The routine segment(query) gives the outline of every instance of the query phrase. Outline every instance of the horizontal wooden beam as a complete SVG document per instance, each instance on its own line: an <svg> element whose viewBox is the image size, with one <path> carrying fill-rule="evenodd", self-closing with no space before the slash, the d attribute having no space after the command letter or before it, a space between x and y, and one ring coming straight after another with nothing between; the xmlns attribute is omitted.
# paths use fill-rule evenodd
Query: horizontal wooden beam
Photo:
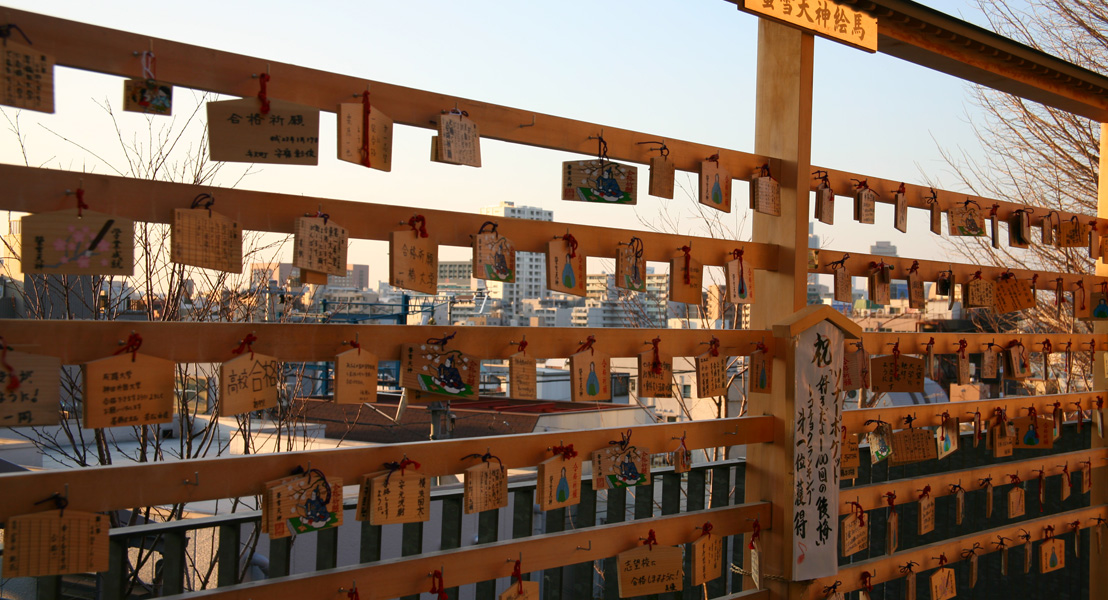
<svg viewBox="0 0 1108 600"><path fill-rule="evenodd" d="M923 354L930 339L935 338L934 354L952 354L956 352L959 340L965 339L968 344L967 352L980 354L989 342L1006 346L1010 341L1017 340L1021 341L1028 352L1038 352L1042 341L1049 338L1056 354L1068 343L1072 341L1072 352L1088 351L1090 342L1097 342L1097 349L1103 349L1108 337L1103 334L1033 333L961 333L897 332L864 332L863 337L864 347L872 354L889 354L894 343L900 342L900 352L904 354Z"/></svg>
<svg viewBox="0 0 1108 600"><path fill-rule="evenodd" d="M849 502L859 502L866 511L887 507L885 493L894 492L897 505L918 501L918 491L930 485L932 497L953 495L950 485L960 484L967 492L979 489L979 480L991 478L993 487L999 487L1010 483L1008 475L1018 475L1024 482L1037 478L1036 469L1043 469L1046 476L1061 475L1063 469L1056 465L1068 465L1070 476L1080 476L1080 464L1090 460L1095 468L1104 467L1103 459L1108 457L1108 448L1048 455L1020 461L993 464L975 468L941 472L937 474L889 481L840 489L839 515L850 514L852 507ZM967 443L968 438L963 437L962 443Z"/></svg>
<svg viewBox="0 0 1108 600"><path fill-rule="evenodd" d="M360 597L369 600L381 600L425 593L431 588L430 572L442 570L444 586L451 587L510 577L516 560L520 560L522 572L528 573L609 558L639 546L652 529L660 545L667 546L690 543L702 535L697 528L709 520L713 526L712 535L731 536L751 531L755 522L770 524L771 508L770 503L752 503L593 527L471 546L464 549L427 553L414 557L393 559L365 565L357 565L199 591L177 596L166 596L165 600L252 600L263 597L272 600L292 600L338 596L340 588L349 589L352 582L357 585Z"/></svg>
<svg viewBox="0 0 1108 600"><path fill-rule="evenodd" d="M846 593L862 588L861 572L869 572L874 585L901 578L900 566L912 561L918 564L916 572L927 571L939 567L936 557L944 554L949 564L962 560L961 552L979 544L984 550L978 554L995 551L993 544L999 535L1017 541L1009 542L1009 552L1022 552L1018 535L1021 529L1031 533L1036 544L1042 537L1042 529L1048 525L1054 525L1059 536L1069 533L1068 523L1080 521L1083 529L1090 527L1090 520L1097 518L1108 518L1108 505L1099 505L1055 514L946 540L867 560L856 562L842 567L834 577L815 581L803 597L808 600L823 600L821 592L824 587L841 581L838 591ZM916 589L926 586L926 579L920 579Z"/></svg>
<svg viewBox="0 0 1108 600"><path fill-rule="evenodd" d="M633 444L652 453L670 452L678 446L674 439L686 436L686 445L692 449L772 442L774 417L764 416L625 427L429 441L354 448L329 449L261 455L208 458L183 461L55 470L0 475L0 521L6 521L9 517L41 510L35 503L53 494L68 491L69 509L93 512L259 495L265 482L287 476L297 467L313 467L353 485L362 475L382 471L384 463L407 457L422 464L421 471L429 476L457 474L475 463L462 457L488 452L500 458L505 468L529 468L550 457L549 447L570 444L586 458L630 430ZM184 482L199 481L198 485Z"/></svg>
<svg viewBox="0 0 1108 600"><path fill-rule="evenodd" d="M1077 411L1072 402L1081 402L1085 410L1093 408L1097 392L1031 396L1013 396L967 401L961 401L955 398L948 402L939 402L932 404L897 406L851 410L844 410L842 414L842 424L851 432L860 432L865 426L865 421L879 419L891 423L897 428L906 416L918 417L917 426L936 426L940 424L943 411L949 412L951 418L955 418L962 422L972 422L974 412L980 411L984 419L988 418L996 407L1006 408L1011 416L1029 407L1035 407L1038 413L1043 415L1052 414L1055 402L1061 403L1063 410L1069 413Z"/></svg>

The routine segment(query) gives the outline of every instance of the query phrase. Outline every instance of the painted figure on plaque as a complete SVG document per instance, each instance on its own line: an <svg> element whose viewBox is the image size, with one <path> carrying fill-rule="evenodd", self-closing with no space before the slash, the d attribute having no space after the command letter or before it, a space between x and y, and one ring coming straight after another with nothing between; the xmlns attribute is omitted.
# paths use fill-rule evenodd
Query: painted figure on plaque
<svg viewBox="0 0 1108 600"><path fill-rule="evenodd" d="M1050 557L1048 558L1049 567L1057 567L1059 563L1059 558L1057 552L1057 546L1052 544Z"/></svg>
<svg viewBox="0 0 1108 600"><path fill-rule="evenodd" d="M600 390L600 385L598 377L595 371L595 362L590 362L590 373L587 379L586 386L586 393L591 396L595 396L599 394Z"/></svg>
<svg viewBox="0 0 1108 600"><path fill-rule="evenodd" d="M610 201L616 201L622 198L623 193L619 186L618 180L613 172L616 166L612 164L607 164L596 178L596 185L593 191L603 199Z"/></svg>
<svg viewBox="0 0 1108 600"><path fill-rule="evenodd" d="M983 234L976 219L976 214L966 210L963 230L966 235L975 236Z"/></svg>
<svg viewBox="0 0 1108 600"><path fill-rule="evenodd" d="M455 394L460 392L465 389L465 384L459 371L455 365L455 361L454 357L447 357L442 364L438 366L437 375L433 380L436 384L450 393Z"/></svg>
<svg viewBox="0 0 1108 600"><path fill-rule="evenodd" d="M561 468L560 478L556 488L556 499L559 503L568 501L570 493L566 471L565 467Z"/></svg>
<svg viewBox="0 0 1108 600"><path fill-rule="evenodd" d="M564 263L562 278L562 283L565 288L574 288L576 284L576 277L572 265L573 263L571 254L567 254Z"/></svg>
<svg viewBox="0 0 1108 600"><path fill-rule="evenodd" d="M627 484L635 484L640 479L641 475L633 461L630 453L624 455L623 460L620 465L619 472L619 476L622 481Z"/></svg>
<svg viewBox="0 0 1108 600"><path fill-rule="evenodd" d="M1038 445L1040 441L1034 421L1032 421L1028 426L1027 430L1023 438L1023 444L1031 446Z"/></svg>
<svg viewBox="0 0 1108 600"><path fill-rule="evenodd" d="M1105 298L1101 298L1096 306L1093 310L1093 314L1094 318L1101 319L1108 319L1108 303Z"/></svg>

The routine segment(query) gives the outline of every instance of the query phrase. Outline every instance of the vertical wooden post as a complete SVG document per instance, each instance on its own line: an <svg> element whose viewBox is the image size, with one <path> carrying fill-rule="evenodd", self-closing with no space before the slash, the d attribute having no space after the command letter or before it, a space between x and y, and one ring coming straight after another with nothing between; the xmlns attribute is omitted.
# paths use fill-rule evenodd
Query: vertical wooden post
<svg viewBox="0 0 1108 600"><path fill-rule="evenodd" d="M1090 555L1090 573L1089 598L1108 598L1108 553L1098 554L1095 550L1095 538L1090 534L1094 548ZM1101 127L1097 217L1108 218L1108 123L1102 123ZM1102 468L1093 469L1093 482L1091 496L1091 505L1095 506L1108 502L1108 469ZM1103 347L1099 346L1092 367L1095 390L1108 390L1108 379L1105 375L1103 367L1104 356ZM1108 334L1108 321L1093 321L1093 334ZM1108 265L1103 257L1096 264L1096 275L1101 276L1108 276ZM1091 435L1091 448L1106 447L1105 440L1099 437L1094 429ZM1104 466L1093 464L1094 467Z"/></svg>
<svg viewBox="0 0 1108 600"><path fill-rule="evenodd" d="M762 298L773 298L773 302L759 302L752 306L752 329L769 329L806 305L807 271L807 235L811 138L813 60L813 35L763 19L759 23L755 140L754 149L756 153L777 159L771 166L781 185L781 215L777 217L754 213L753 238L755 242L776 243L779 248L779 263L777 272L755 271L755 288ZM772 394L751 394L748 403L750 415L776 415L773 444L758 444L747 447L747 501L769 501L772 505L772 529L761 536L763 574L790 577L792 538L790 523L786 521L794 482L792 469L793 349L786 348L773 360L773 380L778 382ZM774 599L799 598L802 586L764 577L762 584L770 589ZM743 564L750 565L748 549Z"/></svg>

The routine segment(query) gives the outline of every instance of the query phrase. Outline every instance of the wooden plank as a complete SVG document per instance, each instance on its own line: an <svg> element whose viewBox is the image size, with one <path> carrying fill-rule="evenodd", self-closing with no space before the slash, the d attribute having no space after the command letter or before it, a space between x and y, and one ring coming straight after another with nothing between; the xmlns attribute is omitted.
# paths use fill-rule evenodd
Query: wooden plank
<svg viewBox="0 0 1108 600"><path fill-rule="evenodd" d="M547 447L572 444L583 456L608 445L609 440L618 440L627 428L616 428L418 442L383 446L202 459L178 462L138 464L71 470L0 474L0 521L36 510L34 503L69 486L69 509L98 512L133 507L137 496L144 504L155 505L237 497L259 494L261 482L277 479L308 463L334 477L356 482L362 474L378 471L381 464L405 455L421 463L421 471L429 477L460 473L472 462L459 460L463 456L488 452L500 457L506 469L532 466L548 457ZM630 428L636 444L649 448L663 448L686 432L690 450L734 444L772 442L770 417L741 418L639 426ZM182 485L181 481L193 479L198 473L200 485Z"/></svg>
<svg viewBox="0 0 1108 600"><path fill-rule="evenodd" d="M351 580L374 583L360 586L359 591L366 600L391 598L428 591L430 583L428 572L443 568L447 586L457 586L509 576L514 565L505 558L522 556L522 568L527 572L559 568L566 565L593 561L612 556L641 544L639 537L645 535L644 524L632 521L521 539L471 546L461 550L434 552L410 558L393 559L374 564L343 567L325 572L308 573L225 588L216 588L189 594L188 599L247 600L260 597L282 600L319 595L319 590L334 590L349 586ZM767 502L734 506L726 509L694 512L654 518L649 525L659 538L678 544L691 542L700 535L695 526L711 519L715 527L713 535L729 536L749 532L756 517L762 524L770 522L770 506ZM588 547L591 540L591 550L577 550L577 546Z"/></svg>
<svg viewBox="0 0 1108 600"><path fill-rule="evenodd" d="M980 411L983 419L989 418L993 409L997 407L1008 407L1010 415L1015 416L1018 409L1034 406L1040 415L1049 415L1053 413L1055 402L1061 402L1063 409L1070 412L1076 410L1072 403L1080 401L1087 411L1093 404L1095 391L1082 393L1032 396L1012 396L971 401L961 401L941 402L933 404L900 406L851 410L844 410L842 414L842 424L852 433L863 431L866 421L880 418L890 423L901 423L903 418L910 415L919 417L918 426L934 426L939 424L941 414L945 411L949 412L951 418L956 418L962 423L972 422L975 411Z"/></svg>
<svg viewBox="0 0 1108 600"><path fill-rule="evenodd" d="M1069 342L1073 342L1073 352L1088 351L1090 342L1096 341L1100 348L1108 338L1103 334L1077 334L1059 333L1041 334L983 333L875 332L865 332L862 337L865 347L872 353L878 354L891 351L891 345L899 341L901 354L921 354L925 352L925 346L931 338L935 338L934 354L954 354L961 339L968 340L968 353L981 353L989 341L1004 345L1013 340L1020 340L1029 352L1038 352L1038 344L1045 339L1051 340L1056 353Z"/></svg>

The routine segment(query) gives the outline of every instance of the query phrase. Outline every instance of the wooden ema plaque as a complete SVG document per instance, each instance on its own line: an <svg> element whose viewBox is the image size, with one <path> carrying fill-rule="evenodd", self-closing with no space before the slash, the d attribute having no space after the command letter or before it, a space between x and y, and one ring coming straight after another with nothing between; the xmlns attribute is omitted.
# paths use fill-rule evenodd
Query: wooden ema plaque
<svg viewBox="0 0 1108 600"><path fill-rule="evenodd" d="M97 572L109 570L109 521L107 516L73 510L53 510L37 513L10 517L6 523L2 567L5 579Z"/></svg>
<svg viewBox="0 0 1108 600"><path fill-rule="evenodd" d="M704 398L720 396L727 394L726 367L726 357L721 355L713 356L710 351L696 356L697 393L697 397Z"/></svg>
<svg viewBox="0 0 1108 600"><path fill-rule="evenodd" d="M703 267L701 263L694 258L682 256L671 258L670 265L669 290L669 301L699 305L703 301L702 287Z"/></svg>
<svg viewBox="0 0 1108 600"><path fill-rule="evenodd" d="M144 114L166 116L171 115L172 109L173 86L169 83L145 78L137 78L124 80L123 99L123 110L129 112L135 112Z"/></svg>
<svg viewBox="0 0 1108 600"><path fill-rule="evenodd" d="M859 439L857 433L851 433L844 436L840 463L841 469L841 479L853 479L857 478L860 464Z"/></svg>
<svg viewBox="0 0 1108 600"><path fill-rule="evenodd" d="M613 446L592 452L593 489L597 490L630 487L649 484L650 480L650 455L649 450L632 446L622 449L618 446Z"/></svg>
<svg viewBox="0 0 1108 600"><path fill-rule="evenodd" d="M925 429L910 428L908 429L900 430L893 434L891 443L892 447L892 454L890 458L890 465L897 466L937 459L937 450L933 432Z"/></svg>
<svg viewBox="0 0 1108 600"><path fill-rule="evenodd" d="M844 353L844 366L842 372L842 378L841 391L856 390L869 387L871 367L869 354L862 348L854 350L847 349Z"/></svg>
<svg viewBox="0 0 1108 600"><path fill-rule="evenodd" d="M955 516L956 525L962 525L964 519L965 505L965 490L959 486L955 491Z"/></svg>
<svg viewBox="0 0 1108 600"><path fill-rule="evenodd" d="M891 442L893 437L891 425L887 423L878 423L873 431L866 433L866 440L870 448L871 464L875 464L890 457L894 451Z"/></svg>
<svg viewBox="0 0 1108 600"><path fill-rule="evenodd" d="M1026 506L1025 502L1026 494L1021 482L1014 485L1007 495L1008 517L1009 519L1024 515Z"/></svg>
<svg viewBox="0 0 1108 600"><path fill-rule="evenodd" d="M924 283L923 279L919 276L914 274L907 275L907 283L909 299L909 307L918 310L926 310L926 301Z"/></svg>
<svg viewBox="0 0 1108 600"><path fill-rule="evenodd" d="M674 195L675 166L673 162L668 160L668 156L659 156L651 158L649 165L649 177L648 194L652 196L669 199L673 199Z"/></svg>
<svg viewBox="0 0 1108 600"><path fill-rule="evenodd" d="M18 387L8 389L11 380L7 370L0 368L0 427L12 427L54 425L60 421L60 376L61 362L58 358L46 356L8 351L4 358L18 380Z"/></svg>
<svg viewBox="0 0 1108 600"><path fill-rule="evenodd" d="M1053 537L1042 542L1039 549L1040 561L1040 573L1047 573L1065 568L1065 544L1064 540ZM1080 549L1080 541L1078 540L1076 548Z"/></svg>
<svg viewBox="0 0 1108 600"><path fill-rule="evenodd" d="M897 191L894 195L894 228L903 233L907 233L908 202L905 193Z"/></svg>
<svg viewBox="0 0 1108 600"><path fill-rule="evenodd" d="M645 278L646 270L646 261L644 257L641 242L637 243L635 239L629 244L620 244L616 249L615 287L631 291L646 292Z"/></svg>
<svg viewBox="0 0 1108 600"><path fill-rule="evenodd" d="M502 465L486 461L468 468L464 472L464 488L463 505L465 514L472 514L505 507L508 503L507 471Z"/></svg>
<svg viewBox="0 0 1108 600"><path fill-rule="evenodd" d="M220 416L231 416L276 407L278 403L278 389L282 376L282 367L280 362L274 357L252 352L245 353L222 364L220 368L220 388L219 411Z"/></svg>
<svg viewBox="0 0 1108 600"><path fill-rule="evenodd" d="M979 209L975 206L964 206L952 206L948 212L948 219L949 235L954 236L966 236L977 237L986 235L986 231L984 221L984 217Z"/></svg>
<svg viewBox="0 0 1108 600"><path fill-rule="evenodd" d="M891 512L887 520L886 533L886 554L894 554L898 548L899 544L899 515L895 512Z"/></svg>
<svg viewBox="0 0 1108 600"><path fill-rule="evenodd" d="M754 302L753 277L753 269L739 258L727 262L725 267L726 271L726 279L727 301L736 304L750 304Z"/></svg>
<svg viewBox="0 0 1108 600"><path fill-rule="evenodd" d="M569 366L571 378L571 399L575 402L602 401L611 401L611 395L610 356L591 348L574 354L569 357Z"/></svg>
<svg viewBox="0 0 1108 600"><path fill-rule="evenodd" d="M924 388L924 359L901 355L896 357L888 355L875 357L871 361L871 389L874 393L891 392L922 392Z"/></svg>
<svg viewBox="0 0 1108 600"><path fill-rule="evenodd" d="M498 597L498 600L540 600L540 584L536 581L515 581L510 584L508 588Z"/></svg>
<svg viewBox="0 0 1108 600"><path fill-rule="evenodd" d="M553 291L565 293L582 297L586 296L586 258L584 254L572 248L570 244L558 237L547 244L546 255L547 288Z"/></svg>
<svg viewBox="0 0 1108 600"><path fill-rule="evenodd" d="M337 118L338 158L344 161L363 165L370 168L387 172L391 171L391 156L393 141L393 120L377 108L371 106L366 116L364 103L343 103L338 105ZM368 121L368 157L366 153L364 130Z"/></svg>
<svg viewBox="0 0 1108 600"><path fill-rule="evenodd" d="M269 501L266 517L270 528L268 532L271 539L290 537L294 533L301 534L333 527L341 526L343 518L342 480L334 477L326 479L318 471L314 470L307 474L279 480L272 486L267 485L266 495Z"/></svg>
<svg viewBox="0 0 1108 600"><path fill-rule="evenodd" d="M942 235L942 216L941 209L938 202L932 198L929 202L929 222L931 232L937 235Z"/></svg>
<svg viewBox="0 0 1108 600"><path fill-rule="evenodd" d="M134 426L172 422L175 397L175 364L171 361L138 353L134 360L129 353L91 361L83 366L84 381L83 424L86 428L97 428L121 426Z"/></svg>
<svg viewBox="0 0 1108 600"><path fill-rule="evenodd" d="M709 534L701 537L691 543L691 585L698 586L721 576L722 572L722 554L723 538L719 536L713 536ZM755 545L759 545L756 540Z"/></svg>
<svg viewBox="0 0 1108 600"><path fill-rule="evenodd" d="M749 358L749 393L772 393L772 363L773 357L761 349L752 353Z"/></svg>
<svg viewBox="0 0 1108 600"><path fill-rule="evenodd" d="M825 182L821 182L816 190L815 203L815 218L825 224L834 225L834 192Z"/></svg>
<svg viewBox="0 0 1108 600"><path fill-rule="evenodd" d="M537 485L536 490L537 502L542 510L546 511L573 505L579 504L581 499L581 485L583 458L579 455L568 459L558 455L539 462L537 470Z"/></svg>
<svg viewBox="0 0 1108 600"><path fill-rule="evenodd" d="M334 400L337 404L352 404L375 403L377 399L378 372L378 360L375 354L361 348L355 348L335 355Z"/></svg>
<svg viewBox="0 0 1108 600"><path fill-rule="evenodd" d="M428 237L420 237L419 233L410 229L390 232L389 261L390 285L401 288L433 295L437 294L438 268L438 248L435 241ZM345 276L345 263L343 272Z"/></svg>
<svg viewBox="0 0 1108 600"><path fill-rule="evenodd" d="M134 263L134 236L133 221L87 210L79 217L77 208L23 216L20 222L22 230L21 241L23 250L22 267L25 274L111 275L132 276Z"/></svg>
<svg viewBox="0 0 1108 600"><path fill-rule="evenodd" d="M1012 456L1015 445L1015 434L1009 430L1008 425L998 425L991 427L989 437L987 440L987 445L992 447L994 458L999 458Z"/></svg>
<svg viewBox="0 0 1108 600"><path fill-rule="evenodd" d="M1031 280L1020 280L1015 277L1002 277L995 283L995 302L994 307L997 313L1004 314L1035 307L1036 303L1035 294L1031 291Z"/></svg>
<svg viewBox="0 0 1108 600"><path fill-rule="evenodd" d="M25 109L48 113L54 113L54 57L32 48L15 42L10 37L3 43L3 68L0 72L0 104Z"/></svg>
<svg viewBox="0 0 1108 600"><path fill-rule="evenodd" d="M319 150L319 109L281 100L270 100L270 111L262 115L260 101L256 98L245 99L214 102L207 102L210 154L211 161L303 165L317 165Z"/></svg>
<svg viewBox="0 0 1108 600"><path fill-rule="evenodd" d="M853 303L852 278L844 268L835 268L833 274L834 300L846 303Z"/></svg>
<svg viewBox="0 0 1108 600"><path fill-rule="evenodd" d="M751 201L750 206L755 211L773 216L781 216L780 183L770 175L757 175L752 178L750 188ZM726 212L730 212L729 204Z"/></svg>
<svg viewBox="0 0 1108 600"><path fill-rule="evenodd" d="M860 521L857 514L850 514L842 518L840 529L841 532L840 537L841 553L843 557L848 557L861 551L868 549L869 535L869 521L864 519Z"/></svg>
<svg viewBox="0 0 1108 600"><path fill-rule="evenodd" d="M938 435L936 436L937 450L937 459L942 459L950 455L958 449L960 440L959 423L956 418L946 418L938 429Z"/></svg>
<svg viewBox="0 0 1108 600"><path fill-rule="evenodd" d="M968 353L958 352L956 355L956 377L958 385L970 385L970 363Z"/></svg>
<svg viewBox="0 0 1108 600"><path fill-rule="evenodd" d="M516 279L516 252L514 244L507 238L502 236L495 232L476 233L473 244L473 277L478 279L510 283L514 283Z"/></svg>
<svg viewBox="0 0 1108 600"><path fill-rule="evenodd" d="M1089 318L1093 320L1108 320L1108 297L1102 292L1094 292L1090 294L1088 306L1090 305ZM1104 255L1104 258L1108 259L1108 255Z"/></svg>
<svg viewBox="0 0 1108 600"><path fill-rule="evenodd" d="M1014 449L1052 449L1054 443L1053 428L1053 420L1043 416L1038 416L1033 420L1029 416L1012 419L1011 423L1015 429Z"/></svg>
<svg viewBox="0 0 1108 600"><path fill-rule="evenodd" d="M294 232L293 265L301 269L343 277L347 276L347 257L348 235L346 229L338 225L332 220L319 217L299 217L295 223Z"/></svg>
<svg viewBox="0 0 1108 600"><path fill-rule="evenodd" d="M874 271L871 271L867 278L868 284L868 294L871 302L882 305L888 305L890 301L891 278L887 268L881 267Z"/></svg>
<svg viewBox="0 0 1108 600"><path fill-rule="evenodd" d="M931 600L949 600L957 596L955 571L950 568L940 568L930 576L930 582Z"/></svg>
<svg viewBox="0 0 1108 600"><path fill-rule="evenodd" d="M283 519L276 513L283 504L283 497L272 493L279 486L288 482L296 480L299 476L291 476L275 480L271 480L264 483L262 494L260 528L262 532L268 534L279 529L282 533L288 528L283 523Z"/></svg>
<svg viewBox="0 0 1108 600"><path fill-rule="evenodd" d="M868 187L863 187L855 192L855 206L854 217L859 223L868 224L875 224L875 208L877 197L877 193Z"/></svg>
<svg viewBox="0 0 1108 600"><path fill-rule="evenodd" d="M700 204L727 213L731 212L731 202L732 180L730 173L716 161L710 160L705 160L700 162L698 181L698 200Z"/></svg>
<svg viewBox="0 0 1108 600"><path fill-rule="evenodd" d="M981 379L997 379L999 376L999 368L998 353L987 347L982 356L982 366Z"/></svg>
<svg viewBox="0 0 1108 600"><path fill-rule="evenodd" d="M599 159L563 162L562 173L562 200L610 204L622 204L633 205L637 203L637 168L632 166Z"/></svg>
<svg viewBox="0 0 1108 600"><path fill-rule="evenodd" d="M537 400L537 364L536 360L520 352L512 355L508 358L510 395L511 398L525 400Z"/></svg>
<svg viewBox="0 0 1108 600"><path fill-rule="evenodd" d="M429 521L430 515L430 486L426 477L414 469L410 469L364 476L359 491L358 509L356 513L356 520L367 521L372 525L400 524Z"/></svg>
<svg viewBox="0 0 1108 600"><path fill-rule="evenodd" d="M918 530L920 536L929 533L935 529L935 498L929 494L918 500L919 507L918 516Z"/></svg>
<svg viewBox="0 0 1108 600"><path fill-rule="evenodd" d="M994 308L996 304L995 282L982 279L975 279L970 281L966 285L966 302L965 304L967 308Z"/></svg>
<svg viewBox="0 0 1108 600"><path fill-rule="evenodd" d="M1078 222L1076 218L1060 222L1058 229L1058 233L1057 246L1062 247L1076 248L1085 247L1088 243L1088 238L1085 226Z"/></svg>
<svg viewBox="0 0 1108 600"><path fill-rule="evenodd" d="M1015 379L1021 379L1030 377L1032 372L1029 358L1029 354L1025 346L1018 345L1012 347L1007 350L1008 355L1009 377Z"/></svg>
<svg viewBox="0 0 1108 600"><path fill-rule="evenodd" d="M673 398L672 388L673 384L672 361L672 356L664 352L658 351L658 360L655 360L653 349L638 354L638 363L639 383L638 396L646 398Z"/></svg>
<svg viewBox="0 0 1108 600"><path fill-rule="evenodd" d="M242 273L242 244L241 227L237 222L221 214L202 209L175 209L170 239L171 243L171 259L174 263L231 273Z"/></svg>
<svg viewBox="0 0 1108 600"><path fill-rule="evenodd" d="M401 344L401 385L405 388L453 398L474 400L478 399L478 386L480 370L480 360L456 350L447 350L438 345L426 343L422 344Z"/></svg>
<svg viewBox="0 0 1108 600"><path fill-rule="evenodd" d="M440 115L437 142L437 155L434 159L438 162L476 167L481 167L480 139L479 129L476 123L461 111L454 110Z"/></svg>
<svg viewBox="0 0 1108 600"><path fill-rule="evenodd" d="M652 594L681 591L683 584L683 551L681 547L651 545L653 546L639 546L631 550L620 553L617 557L618 577L618 593L621 598L628 598Z"/></svg>

